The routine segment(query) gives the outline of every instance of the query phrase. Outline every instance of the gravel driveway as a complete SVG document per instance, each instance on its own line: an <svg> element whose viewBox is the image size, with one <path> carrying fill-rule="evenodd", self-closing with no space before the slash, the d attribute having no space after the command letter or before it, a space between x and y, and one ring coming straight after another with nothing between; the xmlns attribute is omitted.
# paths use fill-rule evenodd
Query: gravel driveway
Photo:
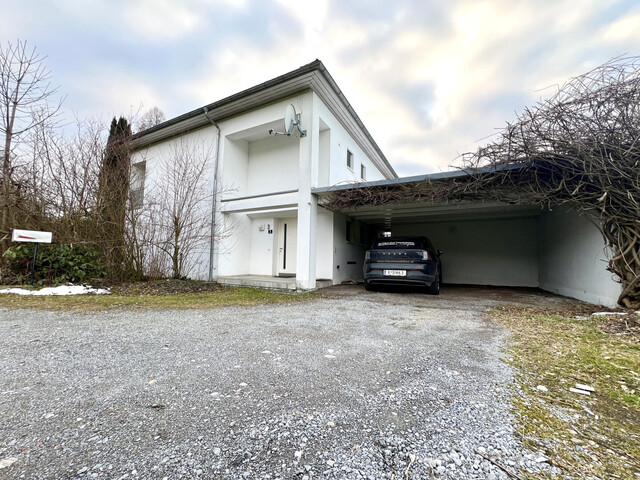
<svg viewBox="0 0 640 480"><path fill-rule="evenodd" d="M178 311L117 311L83 314L0 309L0 461L11 465L0 470L0 478L168 478L334 479L509 478L502 470L484 456L513 471L522 466L535 470L553 471L536 453L524 451L515 438L508 402L511 374L508 365L500 360L507 333L486 317L486 310L500 303L561 302L558 298L535 293L490 289L444 289L439 298L422 294L370 293L359 287L333 287L318 301L289 304Z"/></svg>

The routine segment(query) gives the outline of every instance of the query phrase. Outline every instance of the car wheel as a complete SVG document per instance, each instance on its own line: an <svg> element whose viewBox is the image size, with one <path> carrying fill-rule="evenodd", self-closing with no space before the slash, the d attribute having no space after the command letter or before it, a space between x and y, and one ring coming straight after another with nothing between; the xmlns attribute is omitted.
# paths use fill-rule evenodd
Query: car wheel
<svg viewBox="0 0 640 480"><path fill-rule="evenodd" d="M372 286L371 286L369 282L365 281L364 284L364 286L365 290L369 291L373 291L374 290Z"/></svg>
<svg viewBox="0 0 640 480"><path fill-rule="evenodd" d="M428 287L428 293L434 295L439 295L440 291L440 276L438 273L433 283Z"/></svg>

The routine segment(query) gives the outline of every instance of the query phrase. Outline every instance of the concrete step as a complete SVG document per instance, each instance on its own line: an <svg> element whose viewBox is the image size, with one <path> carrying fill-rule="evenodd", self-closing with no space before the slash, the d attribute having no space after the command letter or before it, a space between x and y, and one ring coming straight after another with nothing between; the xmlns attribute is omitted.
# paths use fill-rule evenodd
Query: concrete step
<svg viewBox="0 0 640 480"><path fill-rule="evenodd" d="M235 286L244 286L282 290L296 290L296 281L295 277L278 277L255 275L239 275L235 276L218 277L217 282L222 285ZM332 286L332 280L321 279L316 281L316 288L323 288Z"/></svg>

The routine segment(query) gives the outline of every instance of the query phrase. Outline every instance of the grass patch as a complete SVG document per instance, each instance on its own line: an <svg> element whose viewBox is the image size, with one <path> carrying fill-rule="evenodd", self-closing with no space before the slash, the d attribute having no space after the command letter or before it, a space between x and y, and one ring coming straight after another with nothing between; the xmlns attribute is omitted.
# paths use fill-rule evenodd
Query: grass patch
<svg viewBox="0 0 640 480"><path fill-rule="evenodd" d="M0 294L0 306L4 307L46 310L66 310L80 312L84 312L112 309L185 309L208 308L225 306L288 303L307 301L317 298L317 294L311 293L302 294L278 292L260 289L241 287L229 287L217 286L214 291L174 293L160 292L150 292L144 288L130 288L120 291L116 287L111 295L41 296L23 296L12 294Z"/></svg>
<svg viewBox="0 0 640 480"><path fill-rule="evenodd" d="M612 321L625 322L621 319L592 317L582 320L549 314L537 314L529 310L504 307L494 311L494 316L513 332L512 342L509 348L510 360L515 368L517 387L514 396L514 411L519 423L519 432L525 444L533 450L543 450L552 463L563 469L569 475L578 478L640 478L640 369L640 346L636 335L615 334L605 333L604 327L610 327ZM577 383L591 385L596 391L588 397L568 391ZM537 389L538 384L549 390L544 392Z"/></svg>

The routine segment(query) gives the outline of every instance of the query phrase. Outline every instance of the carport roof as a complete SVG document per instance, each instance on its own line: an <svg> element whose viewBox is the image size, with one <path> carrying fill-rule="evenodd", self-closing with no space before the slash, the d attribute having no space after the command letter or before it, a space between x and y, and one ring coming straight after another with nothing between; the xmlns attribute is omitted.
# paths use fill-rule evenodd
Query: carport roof
<svg viewBox="0 0 640 480"><path fill-rule="evenodd" d="M447 180L466 177L473 175L492 173L500 171L511 170L516 170L522 168L522 164L509 164L498 166L494 165L472 169L463 169L412 176L366 182L347 183L343 183L325 187L312 188L312 193L320 195L342 190L373 187L397 186L405 184L418 183L428 181L436 181Z"/></svg>
<svg viewBox="0 0 640 480"><path fill-rule="evenodd" d="M367 205L350 208L345 208L338 210L352 218L373 226L384 227L389 227L393 224L437 223L441 222L464 221L501 220L537 217L542 211L539 206L527 205L514 205L493 201L478 200L474 201L457 202L438 204L416 202L394 203L382 205ZM510 170L522 168L517 163L503 166L491 166L474 169L463 169L452 171L368 182L335 185L311 190L321 198L327 196L332 193L352 189L376 187L380 188L409 186L426 182L445 181L477 175L489 174L502 170Z"/></svg>

